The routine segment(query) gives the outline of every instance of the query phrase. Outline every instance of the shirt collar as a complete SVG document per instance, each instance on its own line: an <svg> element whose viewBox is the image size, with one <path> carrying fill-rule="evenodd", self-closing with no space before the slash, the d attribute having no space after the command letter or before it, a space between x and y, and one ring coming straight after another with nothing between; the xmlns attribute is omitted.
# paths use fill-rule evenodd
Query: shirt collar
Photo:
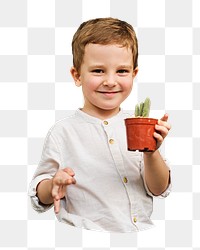
<svg viewBox="0 0 200 250"><path fill-rule="evenodd" d="M124 115L123 116L123 111L120 107L120 111L117 114L112 117L108 119L102 120L93 116L90 115L84 112L80 109L76 110L76 114L75 112L76 117L78 117L78 118L83 120L89 123L98 124L102 124L105 120L109 122L110 123L114 123L119 122L119 120L123 119Z"/></svg>

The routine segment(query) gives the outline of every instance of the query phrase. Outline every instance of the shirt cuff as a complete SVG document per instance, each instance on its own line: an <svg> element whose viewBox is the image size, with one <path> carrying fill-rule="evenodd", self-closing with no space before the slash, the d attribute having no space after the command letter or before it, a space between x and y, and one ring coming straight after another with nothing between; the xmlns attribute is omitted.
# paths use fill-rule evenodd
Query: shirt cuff
<svg viewBox="0 0 200 250"><path fill-rule="evenodd" d="M32 180L32 181L29 188L28 193L29 198L30 196L32 206L34 210L40 213L44 212L48 210L52 207L53 207L53 204L51 204L47 205L40 202L38 197L37 196L37 186L42 180L46 179L50 179L53 177L49 175L41 175Z"/></svg>

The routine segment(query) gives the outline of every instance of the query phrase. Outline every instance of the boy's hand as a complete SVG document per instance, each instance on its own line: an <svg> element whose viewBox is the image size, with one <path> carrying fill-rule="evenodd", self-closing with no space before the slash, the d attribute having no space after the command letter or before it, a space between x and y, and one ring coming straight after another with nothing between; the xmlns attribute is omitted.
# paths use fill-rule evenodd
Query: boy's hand
<svg viewBox="0 0 200 250"><path fill-rule="evenodd" d="M66 189L67 185L75 184L76 182L75 178L74 177L75 174L71 168L63 168L65 169L58 170L58 171L55 175L52 180L52 196L54 200L54 207L55 213L59 213L60 207L60 199L61 199L65 196L66 192Z"/></svg>
<svg viewBox="0 0 200 250"><path fill-rule="evenodd" d="M171 129L171 125L167 122L168 120L168 114L165 114L159 121L158 119L158 124L155 125L156 132L154 132L154 137L156 138L157 142L157 150L160 147L165 138L168 134L169 130Z"/></svg>

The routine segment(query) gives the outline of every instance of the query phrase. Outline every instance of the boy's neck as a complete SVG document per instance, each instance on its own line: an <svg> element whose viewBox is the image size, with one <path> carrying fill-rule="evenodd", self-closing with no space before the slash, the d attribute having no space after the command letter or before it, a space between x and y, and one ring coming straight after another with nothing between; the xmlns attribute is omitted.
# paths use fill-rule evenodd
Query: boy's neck
<svg viewBox="0 0 200 250"><path fill-rule="evenodd" d="M103 110L99 109L95 110L91 110L84 107L81 110L89 115L97 118L101 120L105 120L111 118L119 113L120 109L121 108L119 108L112 110Z"/></svg>

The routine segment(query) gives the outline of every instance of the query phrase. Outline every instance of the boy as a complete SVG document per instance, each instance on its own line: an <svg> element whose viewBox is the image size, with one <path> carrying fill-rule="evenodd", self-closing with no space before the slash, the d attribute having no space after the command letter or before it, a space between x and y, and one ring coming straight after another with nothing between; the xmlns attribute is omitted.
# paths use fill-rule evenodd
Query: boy
<svg viewBox="0 0 200 250"><path fill-rule="evenodd" d="M131 232L150 228L153 224L150 219L153 196L160 196L165 197L169 194L170 180L170 172L168 167L158 151L144 153L127 151L126 136L124 118L130 117L120 109L121 103L127 98L132 89L134 79L138 71L137 59L138 55L137 39L132 26L125 22L114 18L99 18L82 23L75 34L72 41L73 63L71 73L76 85L82 87L84 102L83 108L76 111L74 115L56 123L47 136L44 147L41 161L37 169L31 184L29 193L34 208L39 212L45 211L54 205L54 209L58 219L67 224L88 229L121 232ZM157 141L157 150L160 146L170 129L167 113L158 122L154 136Z"/></svg>

